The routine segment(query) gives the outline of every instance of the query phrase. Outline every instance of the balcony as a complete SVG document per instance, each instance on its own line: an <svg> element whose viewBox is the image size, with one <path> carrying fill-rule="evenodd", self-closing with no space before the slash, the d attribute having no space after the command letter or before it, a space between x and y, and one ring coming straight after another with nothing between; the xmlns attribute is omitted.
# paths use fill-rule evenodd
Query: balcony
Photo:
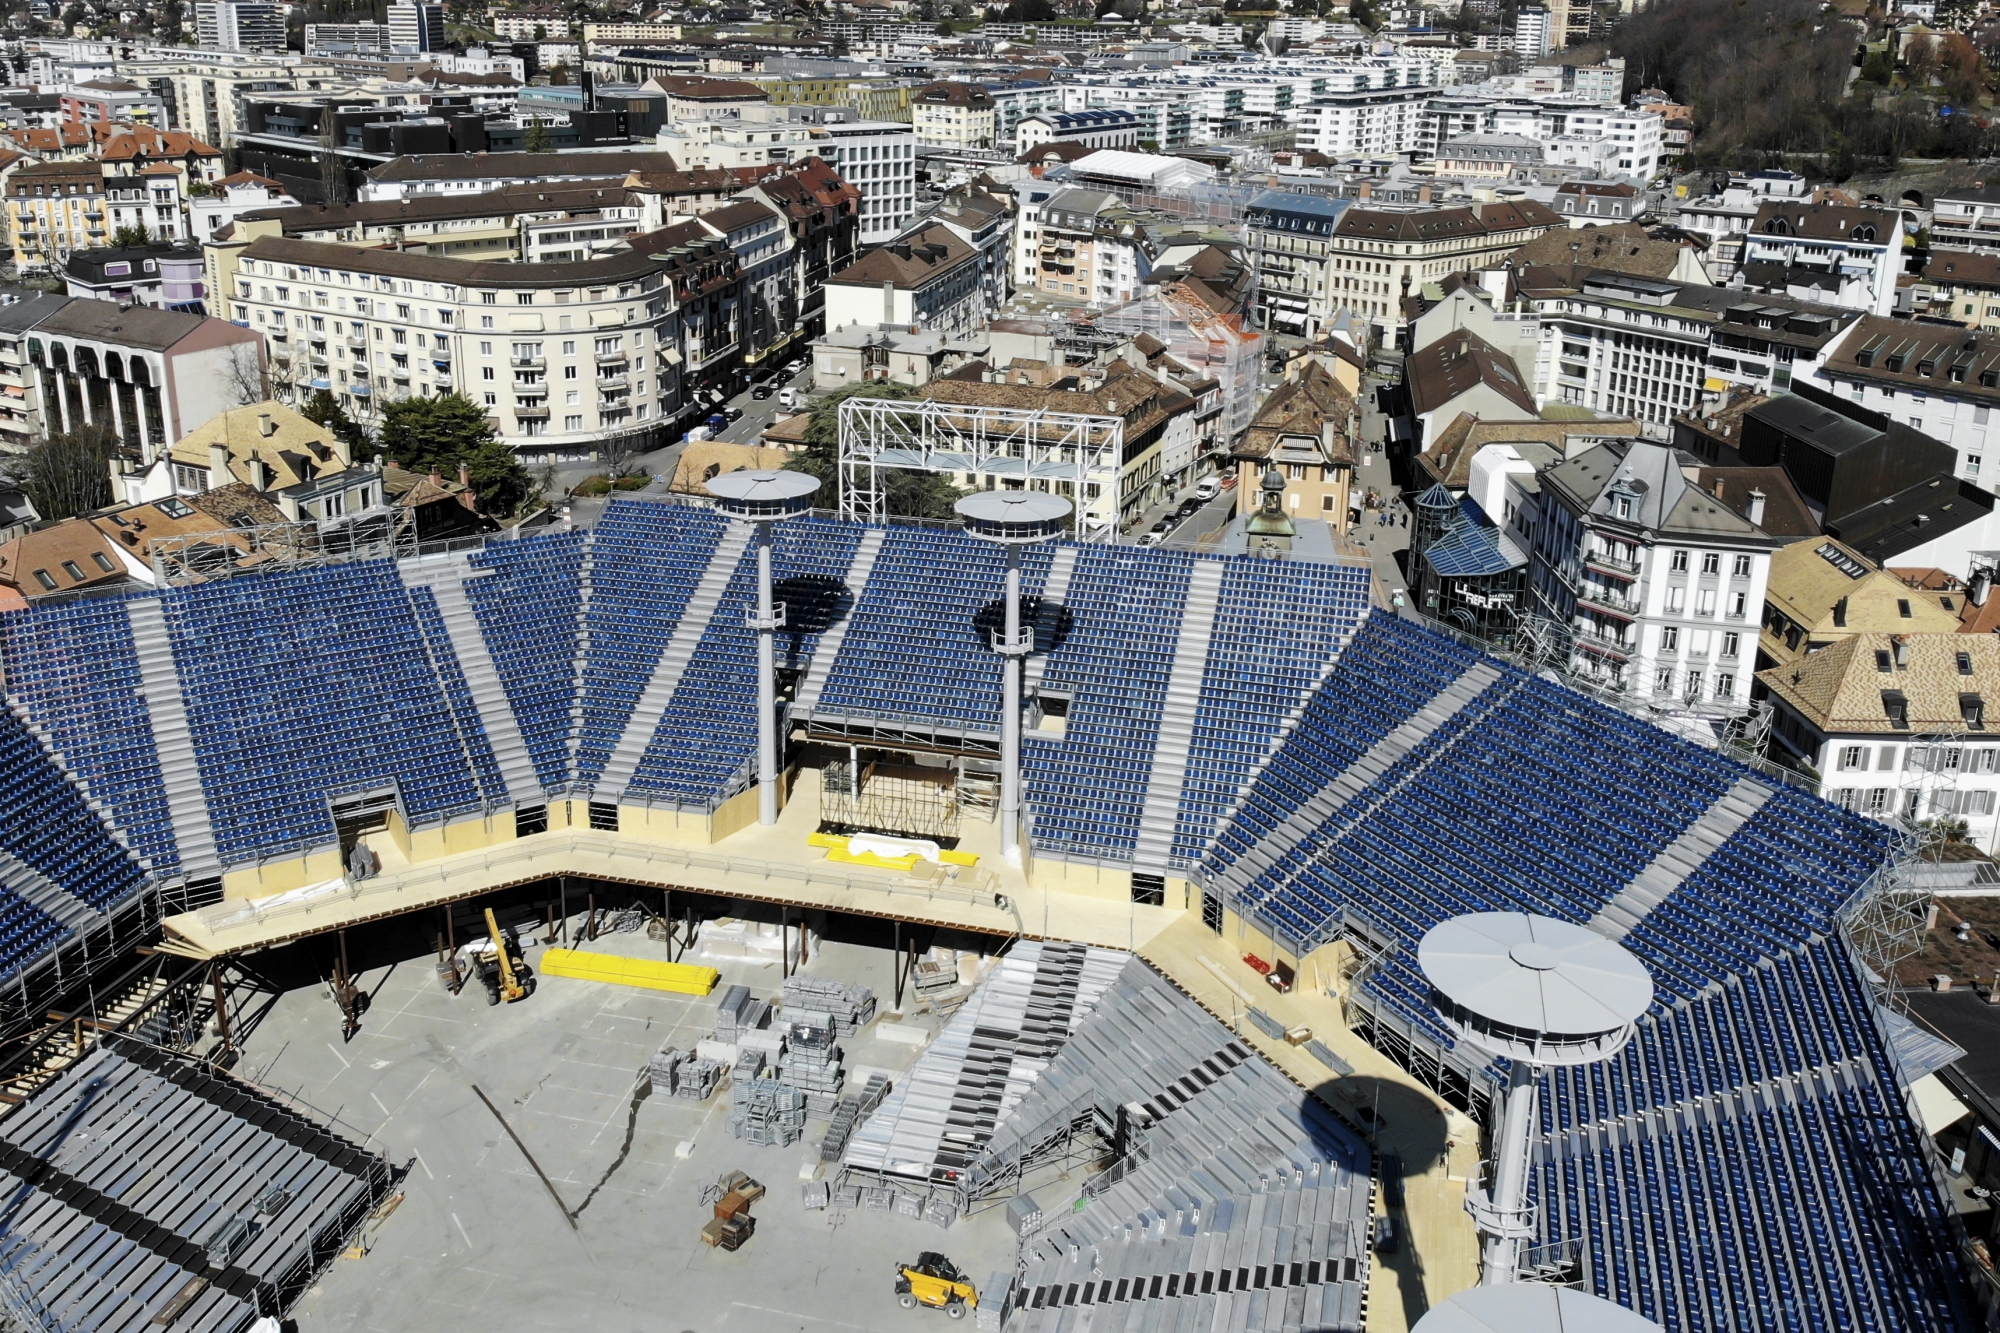
<svg viewBox="0 0 2000 1333"><path fill-rule="evenodd" d="M1639 600L1598 584L1584 582L1576 589L1579 602L1628 618L1636 617L1641 609Z"/></svg>
<svg viewBox="0 0 2000 1333"><path fill-rule="evenodd" d="M526 369L540 369L545 368L546 362L544 358L540 357L525 358L521 357L510 358L509 364L517 370Z"/></svg>
<svg viewBox="0 0 2000 1333"><path fill-rule="evenodd" d="M450 392L454 386L453 378L449 373L440 371L435 377L434 382L436 388L442 392Z"/></svg>
<svg viewBox="0 0 2000 1333"><path fill-rule="evenodd" d="M550 415L550 409L544 404L518 404L514 410L516 418L523 421L534 420L547 420Z"/></svg>
<svg viewBox="0 0 2000 1333"><path fill-rule="evenodd" d="M596 364L601 367L609 365L624 365L628 363L629 357L627 353L620 351L599 353L596 357Z"/></svg>
<svg viewBox="0 0 2000 1333"><path fill-rule="evenodd" d="M612 376L600 376L596 382L601 391L622 393L628 389L630 384L630 379L628 375L622 373Z"/></svg>
<svg viewBox="0 0 2000 1333"><path fill-rule="evenodd" d="M1587 567L1627 578L1636 577L1641 571L1638 561L1629 561L1602 551L1585 551L1584 560Z"/></svg>
<svg viewBox="0 0 2000 1333"><path fill-rule="evenodd" d="M1621 661L1628 660L1637 645L1621 636L1614 636L1579 623L1573 627L1575 641L1578 647L1609 655Z"/></svg>
<svg viewBox="0 0 2000 1333"><path fill-rule="evenodd" d="M370 397L373 389L369 383L362 381L355 381L348 386L350 393L356 397L365 398Z"/></svg>

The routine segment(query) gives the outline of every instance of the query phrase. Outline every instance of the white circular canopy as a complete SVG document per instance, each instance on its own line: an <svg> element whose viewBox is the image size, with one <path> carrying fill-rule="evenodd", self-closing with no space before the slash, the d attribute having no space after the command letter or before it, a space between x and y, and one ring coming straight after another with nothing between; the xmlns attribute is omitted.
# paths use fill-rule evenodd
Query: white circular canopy
<svg viewBox="0 0 2000 1333"><path fill-rule="evenodd" d="M1492 1023L1524 1031L1576 1035L1607 1032L1627 1026L1645 1013L1653 1000L1654 984L1643 964L1624 947L1589 929L1550 917L1514 912L1468 913L1441 923L1426 934L1418 947L1418 964L1433 986L1454 1004Z"/></svg>
<svg viewBox="0 0 2000 1333"><path fill-rule="evenodd" d="M719 475L706 481L706 489L721 502L721 508L732 516L744 518L779 518L804 513L809 507L809 500L821 487L818 479L802 473L786 470L762 470L744 469Z"/></svg>
<svg viewBox="0 0 2000 1333"><path fill-rule="evenodd" d="M975 492L959 500L954 508L977 535L1000 542L1034 542L1060 535L1072 508L1068 500L1045 492L1024 490L993 490Z"/></svg>

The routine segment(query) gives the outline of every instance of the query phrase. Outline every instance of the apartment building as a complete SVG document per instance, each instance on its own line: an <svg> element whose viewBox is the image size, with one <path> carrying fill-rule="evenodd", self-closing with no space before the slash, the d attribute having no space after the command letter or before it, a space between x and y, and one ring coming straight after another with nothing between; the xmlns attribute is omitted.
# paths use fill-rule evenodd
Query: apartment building
<svg viewBox="0 0 2000 1333"><path fill-rule="evenodd" d="M1742 272L1750 286L1886 316L1895 307L1898 277L1903 267L1903 220L1896 210L1826 203L1768 200L1761 205L1743 241Z"/></svg>
<svg viewBox="0 0 2000 1333"><path fill-rule="evenodd" d="M1933 319L1949 320L1989 333L2000 332L2000 254L1942 250L1934 252L1923 274L1911 289L1911 312Z"/></svg>
<svg viewBox="0 0 2000 1333"><path fill-rule="evenodd" d="M1573 270L1551 267L1521 270L1515 277L1515 294L1531 303L1539 318L1537 355L1531 375L1538 404L1560 403L1638 420L1652 438L1669 439L1676 416L1690 411L1729 386L1779 393L1810 377L1857 315L1850 311L1787 297L1765 296L1710 285L1598 270L1578 276Z"/></svg>
<svg viewBox="0 0 2000 1333"><path fill-rule="evenodd" d="M1846 638L1862 633L1901 634L1956 633L1960 628L1959 593L1915 589L1832 537L1815 536L1786 545L1773 555L1759 638L1758 670L1791 665Z"/></svg>
<svg viewBox="0 0 2000 1333"><path fill-rule="evenodd" d="M694 350L702 371L718 360L716 333L706 320L711 251L734 276L735 260L722 242L692 223L650 237L688 247L678 258L654 246L573 264L527 264L464 260L271 236L258 237L240 251L227 299L233 319L271 342L276 398L297 403L316 390L331 392L349 414L365 423L376 419L378 399L460 392L487 408L505 442L525 455L541 459L589 457L603 434L646 429L673 420L681 410L689 359L681 338L681 289L704 306L704 319ZM668 276L684 260L693 262L697 276L675 289Z"/></svg>
<svg viewBox="0 0 2000 1333"><path fill-rule="evenodd" d="M2000 744L1987 743L1986 696L2000 699L2000 641L1987 634L1856 634L1796 664L1771 668L1758 676L1774 708L1772 742L1777 755L1819 776L1822 794L1843 807L1886 820L1955 818L1966 823L1966 841L1987 852L2000 843Z"/></svg>
<svg viewBox="0 0 2000 1333"><path fill-rule="evenodd" d="M705 231L721 239L735 255L743 277L739 318L741 364L747 369L777 361L797 342L799 334L797 276L793 238L781 215L768 205L748 198L703 212L695 220Z"/></svg>
<svg viewBox="0 0 2000 1333"><path fill-rule="evenodd" d="M391 51L400 54L414 54L441 51L444 47L444 5L417 1L392 3L386 7Z"/></svg>
<svg viewBox="0 0 2000 1333"><path fill-rule="evenodd" d="M981 84L953 81L941 81L926 85L912 93L910 108L915 140L920 145L962 149L988 149L994 146L998 133L996 103L992 93Z"/></svg>
<svg viewBox="0 0 2000 1333"><path fill-rule="evenodd" d="M969 334L978 323L981 310L981 256L944 225L929 225L889 244L873 248L826 282L825 317L827 329L888 324L912 326L949 335Z"/></svg>
<svg viewBox="0 0 2000 1333"><path fill-rule="evenodd" d="M1051 143L1071 143L1095 149L1134 149L1139 143L1139 119L1129 111L1106 109L1067 112L1043 112L1023 117L1015 126L1015 148L1023 152Z"/></svg>
<svg viewBox="0 0 2000 1333"><path fill-rule="evenodd" d="M1245 234L1256 275L1255 303L1266 327L1314 340L1327 328L1342 309L1355 306L1343 283L1335 278L1334 232L1350 201L1272 189L1253 198L1245 212Z"/></svg>
<svg viewBox="0 0 2000 1333"><path fill-rule="evenodd" d="M1572 629L1572 669L1604 686L1665 703L1740 708L1748 704L1771 556L1781 543L1687 479L1673 450L1663 445L1606 443L1541 472L1528 579L1530 595L1539 613Z"/></svg>
<svg viewBox="0 0 2000 1333"><path fill-rule="evenodd" d="M1949 445L1956 455L1955 474L1989 491L2000 492L2000 460L1987 465L1989 435L2000 446L2000 339L1990 332L1871 315L1859 318L1813 372L1815 383L1858 407Z"/></svg>
<svg viewBox="0 0 2000 1333"><path fill-rule="evenodd" d="M261 0L197 0L193 7L198 46L207 50L235 52L282 52L285 48L285 13L279 5Z"/></svg>
<svg viewBox="0 0 2000 1333"><path fill-rule="evenodd" d="M16 269L25 274L38 274L60 269L71 253L107 244L111 235L103 168L95 161L26 163L15 168L6 185L7 227L13 241Z"/></svg>
<svg viewBox="0 0 2000 1333"><path fill-rule="evenodd" d="M1358 204L1343 211L1331 231L1326 254L1329 300L1366 318L1384 339L1396 337L1406 323L1402 300L1428 280L1487 267L1548 230L1567 226L1562 217L1540 203L1526 200L1515 202L1477 202L1470 205L1398 207Z"/></svg>
<svg viewBox="0 0 2000 1333"><path fill-rule="evenodd" d="M2000 254L2000 185L1979 181L1970 186L1946 191L1936 196L1932 203L1931 244L1935 250L1965 250Z"/></svg>
<svg viewBox="0 0 2000 1333"><path fill-rule="evenodd" d="M342 24L307 24L305 31L305 53L310 57L336 57L355 56L378 59L391 53L391 39L388 25L370 22Z"/></svg>
<svg viewBox="0 0 2000 1333"><path fill-rule="evenodd" d="M1072 188L1055 191L1038 209L1038 234L1023 246L1024 258L1017 287L1041 291L1058 302L1104 307L1136 299L1151 268L1146 221L1113 195L1095 190Z"/></svg>
<svg viewBox="0 0 2000 1333"><path fill-rule="evenodd" d="M300 204L278 182L246 172L238 172L215 182L208 193L191 198L188 202L189 238L196 243L203 243L215 237L216 233L247 213L277 208L296 208Z"/></svg>
<svg viewBox="0 0 2000 1333"><path fill-rule="evenodd" d="M810 108L802 112L809 120L812 132L805 155L816 155L860 192L859 239L865 244L890 240L910 219L916 210L915 153L917 140L910 123L862 120L845 108Z"/></svg>
<svg viewBox="0 0 2000 1333"><path fill-rule="evenodd" d="M1424 111L1438 90L1426 87L1375 88L1324 94L1294 113L1295 145L1299 151L1321 153L1331 157L1389 157L1418 150L1424 145Z"/></svg>
<svg viewBox="0 0 2000 1333"><path fill-rule="evenodd" d="M28 339L33 328L73 299L40 292L0 305L0 454L21 454L35 439L50 433L40 370L30 359Z"/></svg>

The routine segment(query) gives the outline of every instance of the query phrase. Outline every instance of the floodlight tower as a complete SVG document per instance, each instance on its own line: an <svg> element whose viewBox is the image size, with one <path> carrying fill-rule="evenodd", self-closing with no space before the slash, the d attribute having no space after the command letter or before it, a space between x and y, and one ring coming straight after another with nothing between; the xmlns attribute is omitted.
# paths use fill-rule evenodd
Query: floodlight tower
<svg viewBox="0 0 2000 1333"><path fill-rule="evenodd" d="M768 826L777 822L778 749L774 641L774 632L785 624L785 605L772 601L771 524L807 513L820 480L798 472L775 470L740 470L711 478L706 485L725 515L754 524L757 533L758 603L746 620L758 635L757 717L759 805L759 823Z"/></svg>
<svg viewBox="0 0 2000 1333"><path fill-rule="evenodd" d="M1613 1057L1632 1039L1634 1024L1651 1004L1655 987L1642 962L1622 946L1586 928L1552 918L1516 912L1486 912L1454 917L1429 930L1418 946L1418 964L1431 985L1433 1006L1459 1039L1487 1055L1508 1059L1512 1070L1486 1188L1469 1189L1465 1206L1483 1235L1483 1285L1516 1283L1521 1248L1535 1234L1533 1211L1527 1203L1529 1161L1535 1129L1540 1075L1547 1067L1588 1065Z"/></svg>
<svg viewBox="0 0 2000 1333"><path fill-rule="evenodd" d="M1072 507L1068 500L1043 492L1023 490L979 491L958 501L956 508L972 534L1003 545L1007 558L1004 631L993 638L994 650L1003 656L1001 847L1009 861L1019 860L1019 827L1021 807L1021 723L1023 660L1034 644L1033 630L1022 632L1020 548L1062 536Z"/></svg>
<svg viewBox="0 0 2000 1333"><path fill-rule="evenodd" d="M1492 1287L1476 1287L1459 1293L1428 1311L1417 1324L1412 1333L1563 1333L1589 1329L1589 1333L1660 1333L1660 1326L1628 1308L1580 1290L1537 1283L1523 1283Z"/></svg>

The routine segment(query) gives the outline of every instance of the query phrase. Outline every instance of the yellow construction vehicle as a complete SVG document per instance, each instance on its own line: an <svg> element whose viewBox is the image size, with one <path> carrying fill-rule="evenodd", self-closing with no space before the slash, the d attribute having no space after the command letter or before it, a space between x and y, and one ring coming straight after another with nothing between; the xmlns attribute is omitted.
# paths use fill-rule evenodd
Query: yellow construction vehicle
<svg viewBox="0 0 2000 1333"><path fill-rule="evenodd" d="M510 1003L526 998L533 991L534 982L532 974L518 952L518 947L511 933L501 931L492 908L484 910L493 952L490 959L481 953L475 960L487 991L489 1004L496 1004L503 1000Z"/></svg>
<svg viewBox="0 0 2000 1333"><path fill-rule="evenodd" d="M896 1286L899 1304L906 1309L913 1309L920 1305L943 1309L951 1319L963 1319L968 1310L977 1308L978 1298L974 1287L946 1257L936 1252L921 1252L915 1264L898 1265Z"/></svg>

